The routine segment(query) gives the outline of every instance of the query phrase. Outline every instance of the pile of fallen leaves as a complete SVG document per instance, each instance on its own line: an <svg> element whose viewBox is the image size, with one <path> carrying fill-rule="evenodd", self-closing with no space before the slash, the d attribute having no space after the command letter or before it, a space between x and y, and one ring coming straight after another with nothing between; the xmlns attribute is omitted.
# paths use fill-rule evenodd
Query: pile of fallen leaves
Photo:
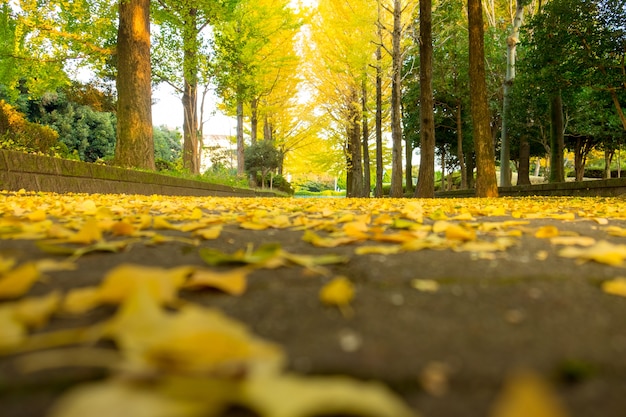
<svg viewBox="0 0 626 417"><path fill-rule="evenodd" d="M218 239L226 226L250 230L283 229L301 233L302 240L320 248L354 245L354 257L370 254L392 256L398 253L425 250L469 251L487 259L517 244L524 235L547 240L560 247L560 256L622 267L626 258L626 246L561 231L555 226L533 227L532 222L538 219L593 222L608 236L626 236L626 229L612 223L626 218L626 202L619 199L532 198L443 200L261 199L26 193L1 192L0 197L0 240L34 240L41 251L41 259L20 263L10 257L0 256L0 332L0 352L7 354L40 351L37 361L61 367L83 359L90 366L101 364L111 370L111 379L79 387L60 400L50 414L59 417L94 415L100 409L104 415L149 416L218 416L232 405L246 407L265 417L295 417L334 413L356 415L398 417L416 415L381 384L360 382L343 377L302 377L285 372L283 351L279 346L255 336L242 324L215 310L180 300L179 290L210 287L238 297L246 292L248 274L255 270L297 266L325 278L326 285L320 287L320 302L338 307L347 318L355 291L348 277L333 276L327 265L349 262L352 257L332 254L310 255L293 253L276 244L250 245L227 254L202 243ZM167 268L125 264L104 272L100 285L28 297L31 287L49 272L78 268L76 260L94 251L117 253L141 245L156 245L173 241L196 247L206 266L177 265ZM41 331L55 314L83 314L102 304L118 306L112 318L90 326L51 332ZM620 278L603 283L606 292L626 295L626 279ZM415 288L430 292L436 282L416 281ZM96 342L112 340L116 349L102 348ZM512 393L534 379L525 375ZM516 396L502 407L506 408L520 399ZM535 392L540 384L532 381L530 391Z"/></svg>

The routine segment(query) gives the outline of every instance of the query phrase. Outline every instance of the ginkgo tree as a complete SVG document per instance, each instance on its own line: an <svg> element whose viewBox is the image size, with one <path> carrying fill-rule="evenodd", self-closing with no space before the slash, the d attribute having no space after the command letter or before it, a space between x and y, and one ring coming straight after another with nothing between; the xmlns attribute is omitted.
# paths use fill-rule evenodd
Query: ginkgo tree
<svg viewBox="0 0 626 417"><path fill-rule="evenodd" d="M341 3L323 0L318 3L317 13L311 25L310 41L306 50L308 61L308 80L317 102L327 121L326 130L328 137L338 139L344 149L347 183L347 196L358 197L369 195L369 189L364 191L361 138L361 125L363 114L361 101L363 88L363 81L367 79L370 64L374 65L377 13L376 8L357 1Z"/></svg>
<svg viewBox="0 0 626 417"><path fill-rule="evenodd" d="M156 79L172 85L180 94L183 107L183 167L196 175L200 170L200 150L202 146L202 138L199 134L199 119L201 115L198 108L198 90L200 81L207 83L207 72L202 70L208 55L208 39L211 25L215 25L217 21L227 19L228 14L232 12L238 0L212 1L175 1L161 0L153 3L152 17L159 29L155 35L156 43L154 65L156 69Z"/></svg>
<svg viewBox="0 0 626 417"><path fill-rule="evenodd" d="M218 92L228 113L235 113L237 118L237 171L240 176L244 173L244 107L249 104L255 121L252 136L256 140L258 118L262 99L277 91L277 86L281 83L291 84L290 78L296 77L297 59L294 48L295 37L301 24L298 14L286 0L270 0L258 1L244 0L239 2L228 19L214 26L212 71ZM294 88L285 88L282 92L287 91L295 92Z"/></svg>
<svg viewBox="0 0 626 417"><path fill-rule="evenodd" d="M16 93L18 89L28 90L30 94L38 96L59 86L69 84L70 75L83 67L93 71L101 78L111 74L111 58L115 51L117 9L115 5L107 1L97 0L93 1L81 0L71 2L56 0L42 2L31 0L16 0L0 4L0 15L2 35L0 43L0 82L10 95Z"/></svg>

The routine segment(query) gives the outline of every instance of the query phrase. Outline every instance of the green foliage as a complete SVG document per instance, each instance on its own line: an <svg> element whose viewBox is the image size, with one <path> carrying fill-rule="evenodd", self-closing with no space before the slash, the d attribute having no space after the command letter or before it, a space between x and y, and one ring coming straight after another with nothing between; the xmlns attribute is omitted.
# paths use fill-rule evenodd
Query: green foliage
<svg viewBox="0 0 626 417"><path fill-rule="evenodd" d="M171 129L164 125L156 127L154 127L153 132L155 152L155 159L158 160L172 163L181 157L182 144L181 146L182 134L178 129Z"/></svg>
<svg viewBox="0 0 626 417"><path fill-rule="evenodd" d="M49 126L57 132L61 143L65 144L70 154L76 154L81 161L92 162L112 156L114 152L116 137L116 116L110 112L96 112L90 106L77 103L69 100L65 89L61 89L54 93L46 93L39 99L27 100L22 107L26 108L27 114L31 121L40 124Z"/></svg>
<svg viewBox="0 0 626 417"><path fill-rule="evenodd" d="M273 144L267 141L260 141L246 148L244 153L245 161L245 168L247 172L263 171L263 178L266 173L279 167L280 159L280 152L275 148Z"/></svg>
<svg viewBox="0 0 626 417"><path fill-rule="evenodd" d="M334 190L334 183L331 183L316 181L309 180L305 182L297 185L297 189L299 193L299 191L320 192L328 190Z"/></svg>
<svg viewBox="0 0 626 417"><path fill-rule="evenodd" d="M247 179L238 177L237 174L236 169L230 169L223 167L214 166L203 173L200 178L205 181L215 184L219 184L241 188L249 188L249 185Z"/></svg>
<svg viewBox="0 0 626 417"><path fill-rule="evenodd" d="M272 178L272 188L276 190L278 190L287 194L292 195L294 194L294 190L292 187L291 183L290 183L281 175L277 175Z"/></svg>

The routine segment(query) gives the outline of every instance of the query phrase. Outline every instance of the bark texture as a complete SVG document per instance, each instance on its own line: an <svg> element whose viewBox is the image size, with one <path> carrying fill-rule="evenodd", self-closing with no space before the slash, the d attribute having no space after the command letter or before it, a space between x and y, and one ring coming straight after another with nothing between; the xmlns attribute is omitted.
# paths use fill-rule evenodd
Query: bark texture
<svg viewBox="0 0 626 417"><path fill-rule="evenodd" d="M420 141L421 145L420 150L420 163L418 179L415 196L422 198L434 198L434 174L435 152L435 139L432 80L432 61L433 57L432 34L432 0L420 0L420 111L420 130L421 134Z"/></svg>
<svg viewBox="0 0 626 417"><path fill-rule="evenodd" d="M402 9L401 0L394 0L393 19L392 48L392 86L391 109L392 156L392 168L390 197L403 197L402 174L402 137L401 114L401 68L402 64L401 49L401 13Z"/></svg>
<svg viewBox="0 0 626 417"><path fill-rule="evenodd" d="M498 196L495 166L494 146L491 131L486 82L486 75L484 57L484 31L482 11L482 5L480 0L468 0L469 50L470 99L477 173L476 184L476 197L494 197Z"/></svg>
<svg viewBox="0 0 626 417"><path fill-rule="evenodd" d="M117 76L116 83L118 96L117 113L117 138L115 154L115 164L122 166L154 170L154 148L152 127L151 94L150 37L150 23L149 18L150 0L121 0L119 4L119 20L117 42Z"/></svg>

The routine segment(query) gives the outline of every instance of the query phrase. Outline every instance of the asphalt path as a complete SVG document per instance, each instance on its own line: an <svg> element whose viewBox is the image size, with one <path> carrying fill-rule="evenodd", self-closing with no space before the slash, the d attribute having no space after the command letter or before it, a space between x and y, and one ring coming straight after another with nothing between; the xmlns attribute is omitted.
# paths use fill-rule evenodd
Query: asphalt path
<svg viewBox="0 0 626 417"><path fill-rule="evenodd" d="M238 298L212 290L182 292L183 299L223 310L228 315L247 324L254 333L285 347L289 369L304 375L348 375L359 379L383 381L424 417L487 417L507 378L520 369L531 369L551 384L571 417L623 417L626 413L626 299L601 291L601 282L626 275L626 269L593 262L582 263L558 256L558 248L547 240L524 235L508 250L484 256L475 253L432 249L388 255L372 254L353 256L358 243L331 248L317 248L302 240L303 231L269 229L260 231L243 230L235 225L226 225L219 240L201 242L200 246L232 252L252 244L277 243L294 254L344 254L351 260L344 264L327 266L332 276L345 275L355 284L356 294L351 306L353 314L347 318L339 309L319 303L319 290L328 277L314 275L300 267L254 270L246 293ZM77 270L47 273L47 280L36 284L29 295L44 295L54 288L64 291L100 283L105 272L122 263L168 267L180 265L205 265L196 247L180 241L150 246L140 244L119 253L91 253L77 259ZM16 356L0 358L0 415L4 417L40 417L63 391L77 382L102 377L102 371L77 369L22 375L15 368ZM530 229L554 224L563 234L581 235L623 244L625 237L609 237L592 221L569 222L547 219L530 220ZM31 240L0 240L0 254L25 261L46 256ZM79 317L56 317L45 329L52 330L96 322L111 315L111 307L102 307ZM610 224L626 228L626 220L616 220ZM436 287L420 287L419 283L435 281ZM506 216L489 220L512 220Z"/></svg>

